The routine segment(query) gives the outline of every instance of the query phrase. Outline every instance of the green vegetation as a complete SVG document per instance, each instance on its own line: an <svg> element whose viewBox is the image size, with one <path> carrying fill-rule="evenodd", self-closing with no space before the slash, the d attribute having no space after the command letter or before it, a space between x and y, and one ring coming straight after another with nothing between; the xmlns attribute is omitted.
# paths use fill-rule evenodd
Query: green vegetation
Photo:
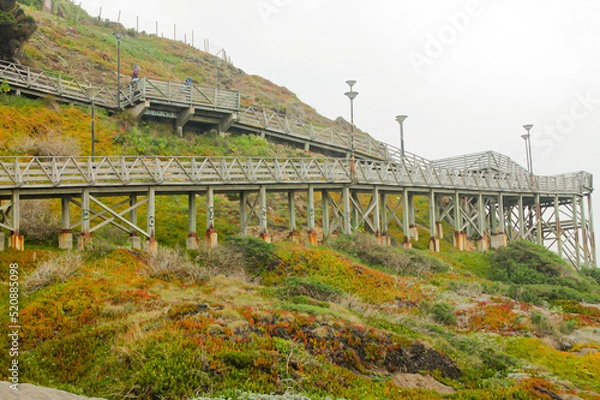
<svg viewBox="0 0 600 400"><path fill-rule="evenodd" d="M275 243L238 235L239 195L215 195L218 247L187 251L180 249L187 235L187 196L168 196L157 203L157 212L170 217L157 223L158 254L132 250L124 233L106 226L95 232L90 250L84 253L56 251L60 204L51 201L38 207L23 202L27 251L0 251L0 298L9 298L8 267L18 262L22 287L20 302L22 381L110 399L366 399L545 399L571 395L586 399L600 399L600 275L596 269L576 271L548 250L527 242L514 242L505 248L485 253L460 252L443 240L441 254L427 251L428 232L420 226L420 240L409 250L398 248L404 237L396 226L389 227L393 247L382 247L371 234L334 235L321 246L308 247L283 240L287 234L286 211L276 194L268 194L269 228ZM186 132L183 138L176 137L170 124L132 121L125 115L99 111L96 125L98 154L231 156L236 157L309 157L304 152L272 144L257 136L220 136L213 132ZM25 63L59 71L65 58L72 66L69 73L83 73L97 84L114 77L114 23L89 18L70 2L56 1L62 18L31 10L41 28L22 49ZM7 94L0 94L0 154L5 155L89 155L89 108L57 104L52 98L34 100ZM187 76L211 86L216 84L215 58L187 46L129 30L122 43L124 65L139 63L147 76L180 80ZM222 71L227 87L241 90L245 102L287 112L324 125L331 124L285 89L228 65ZM426 222L427 199L417 196L417 224ZM0 324L8 326L8 305L0 301ZM303 198L298 197L298 223L305 220ZM405 383L418 378L430 382L424 387ZM0 365L8 365L8 353L0 351ZM0 347L9 348L7 335L2 335ZM198 221L203 220L205 211L199 206ZM440 383L448 394L440 395ZM6 368L0 378L8 379Z"/></svg>
<svg viewBox="0 0 600 400"><path fill-rule="evenodd" d="M0 0L0 60L12 60L25 41L27 41L35 31L37 27L35 20L31 16L27 16L23 10L16 4L16 0Z"/></svg>
<svg viewBox="0 0 600 400"><path fill-rule="evenodd" d="M541 300L558 300L562 299L591 301L596 302L600 301L600 286L597 281L575 271L570 267L557 255L540 246L527 241L516 241L498 250L490 256L491 269L489 275L490 279L512 284L508 293L512 298L538 304Z"/></svg>

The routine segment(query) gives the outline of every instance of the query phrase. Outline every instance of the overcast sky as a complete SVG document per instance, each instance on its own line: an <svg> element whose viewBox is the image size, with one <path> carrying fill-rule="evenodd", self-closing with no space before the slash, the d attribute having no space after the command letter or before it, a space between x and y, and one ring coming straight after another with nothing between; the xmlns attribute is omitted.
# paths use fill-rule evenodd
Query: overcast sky
<svg viewBox="0 0 600 400"><path fill-rule="evenodd" d="M349 120L349 101L343 94L348 90L345 80L356 79L355 124L379 140L399 146L397 114L407 114L409 118L404 124L406 149L430 159L489 150L498 151L525 165L524 124L531 123L533 160L535 173L545 175L584 170L600 176L600 137L600 2L588 0L327 0L206 0L195 2L180 0L161 1L81 0L82 6L93 16L97 16L102 5L102 17L116 20L120 9L122 23L133 27L138 16L141 28L153 34L158 21L160 34L173 38L173 24L177 24L177 39L182 40L185 31L189 43L193 29L196 47L201 47L203 38L210 38L212 54L224 47L236 66L248 73L259 75L291 90L320 113L332 119L342 115ZM600 202L596 196L596 210L600 210Z"/></svg>

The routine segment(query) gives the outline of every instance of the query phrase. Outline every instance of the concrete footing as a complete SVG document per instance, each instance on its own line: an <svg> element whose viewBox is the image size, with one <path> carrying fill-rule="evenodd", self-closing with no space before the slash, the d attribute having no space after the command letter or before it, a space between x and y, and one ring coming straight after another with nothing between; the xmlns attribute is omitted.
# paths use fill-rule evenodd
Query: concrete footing
<svg viewBox="0 0 600 400"><path fill-rule="evenodd" d="M299 243L299 239L298 235L296 231L291 231L288 235L287 240L294 243Z"/></svg>
<svg viewBox="0 0 600 400"><path fill-rule="evenodd" d="M430 237L429 242L429 247L430 251L436 252L440 252L440 242L438 238L434 237Z"/></svg>
<svg viewBox="0 0 600 400"><path fill-rule="evenodd" d="M420 240L419 239L419 235L417 227L414 225L410 225L409 230L410 237L416 241Z"/></svg>
<svg viewBox="0 0 600 400"><path fill-rule="evenodd" d="M213 248L217 246L218 242L218 235L214 228L210 227L212 228L207 229L205 233L204 238L205 245L209 248Z"/></svg>
<svg viewBox="0 0 600 400"><path fill-rule="evenodd" d="M158 249L158 244L155 238L153 237L151 237L147 242L147 246L146 250L147 250L149 254L154 255L157 253Z"/></svg>
<svg viewBox="0 0 600 400"><path fill-rule="evenodd" d="M384 233L383 235L382 233L382 241L384 246L391 246L392 243L391 238L388 233Z"/></svg>
<svg viewBox="0 0 600 400"><path fill-rule="evenodd" d="M260 238L266 242L269 243L271 243L271 238L268 232L262 232L261 234L260 232L259 238Z"/></svg>
<svg viewBox="0 0 600 400"><path fill-rule="evenodd" d="M504 233L494 233L496 234L492 234L490 240L490 244L491 248L495 249L509 245L508 244L508 238L506 234Z"/></svg>
<svg viewBox="0 0 600 400"><path fill-rule="evenodd" d="M308 232L307 236L308 244L314 246L316 246L318 243L318 237L317 233L313 230L312 230Z"/></svg>
<svg viewBox="0 0 600 400"><path fill-rule="evenodd" d="M455 231L454 234L454 238L453 243L456 248L462 251L466 250L466 243L467 239L466 234L460 231Z"/></svg>
<svg viewBox="0 0 600 400"><path fill-rule="evenodd" d="M407 249L408 249L412 248L412 244L410 239L409 237L405 237L403 242L402 244L402 248Z"/></svg>
<svg viewBox="0 0 600 400"><path fill-rule="evenodd" d="M24 244L24 236L16 234L12 234L9 238L9 247L19 251L23 251L25 249Z"/></svg>
<svg viewBox="0 0 600 400"><path fill-rule="evenodd" d="M382 246L389 246L390 244L390 239L388 235L384 233L385 234L379 234L379 232L376 236L378 243Z"/></svg>
<svg viewBox="0 0 600 400"><path fill-rule="evenodd" d="M129 238L129 241L131 245L132 249L141 250L142 248L142 244L141 239L139 236L135 235L131 235Z"/></svg>
<svg viewBox="0 0 600 400"><path fill-rule="evenodd" d="M73 235L71 230L63 230L59 235L59 249L65 250L69 250L73 249Z"/></svg>
<svg viewBox="0 0 600 400"><path fill-rule="evenodd" d="M90 234L88 232L87 234L83 234L78 237L77 244L77 249L82 251L85 250L88 245L92 242L92 238Z"/></svg>
<svg viewBox="0 0 600 400"><path fill-rule="evenodd" d="M189 250L197 250L201 247L200 246L198 238L196 234L196 233L191 232L186 239L186 249Z"/></svg>
<svg viewBox="0 0 600 400"><path fill-rule="evenodd" d="M489 250L490 247L489 242L490 244L490 239L488 235L486 234L481 238L477 240L477 247L478 251L483 252Z"/></svg>

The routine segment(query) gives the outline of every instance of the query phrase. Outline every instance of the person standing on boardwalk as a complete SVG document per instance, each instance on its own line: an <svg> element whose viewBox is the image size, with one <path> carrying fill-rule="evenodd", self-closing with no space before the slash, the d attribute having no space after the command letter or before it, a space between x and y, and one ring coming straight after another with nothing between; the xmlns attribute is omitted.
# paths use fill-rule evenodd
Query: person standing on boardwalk
<svg viewBox="0 0 600 400"><path fill-rule="evenodd" d="M132 83L138 82L140 78L139 77L140 67L136 65L137 66L134 66L131 77L132 77Z"/></svg>

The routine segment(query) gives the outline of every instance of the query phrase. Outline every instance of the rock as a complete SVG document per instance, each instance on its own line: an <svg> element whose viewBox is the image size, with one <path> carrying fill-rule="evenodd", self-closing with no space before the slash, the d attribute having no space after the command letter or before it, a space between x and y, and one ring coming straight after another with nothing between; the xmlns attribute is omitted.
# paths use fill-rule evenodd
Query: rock
<svg viewBox="0 0 600 400"><path fill-rule="evenodd" d="M393 376L393 380L396 385L405 388L418 389L433 390L442 395L450 394L454 394L456 390L437 381L431 376L427 375L404 373L399 373L394 375Z"/></svg>
<svg viewBox="0 0 600 400"><path fill-rule="evenodd" d="M25 383L18 384L18 391L10 388L10 382L0 381L0 398L4 400L20 400L24 399L31 400L105 400L98 398L90 398L73 394L65 391L49 388L40 387Z"/></svg>

